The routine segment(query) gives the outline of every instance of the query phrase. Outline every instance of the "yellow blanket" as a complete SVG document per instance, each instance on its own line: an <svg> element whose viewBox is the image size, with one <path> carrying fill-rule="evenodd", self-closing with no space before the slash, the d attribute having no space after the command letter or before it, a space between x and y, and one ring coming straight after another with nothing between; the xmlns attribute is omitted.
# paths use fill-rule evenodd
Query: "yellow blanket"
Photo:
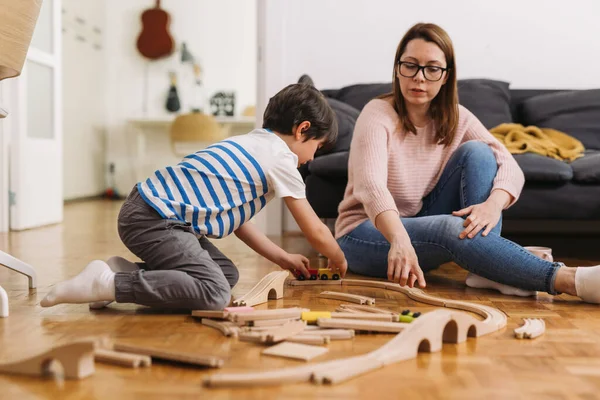
<svg viewBox="0 0 600 400"><path fill-rule="evenodd" d="M515 154L521 154L527 152L531 152L564 161L573 161L582 156L585 149L582 143L578 140L562 132L547 128L539 128L535 126L524 127L523 125L519 124L504 123L493 128L490 131L498 140L506 146L510 153Z"/></svg>

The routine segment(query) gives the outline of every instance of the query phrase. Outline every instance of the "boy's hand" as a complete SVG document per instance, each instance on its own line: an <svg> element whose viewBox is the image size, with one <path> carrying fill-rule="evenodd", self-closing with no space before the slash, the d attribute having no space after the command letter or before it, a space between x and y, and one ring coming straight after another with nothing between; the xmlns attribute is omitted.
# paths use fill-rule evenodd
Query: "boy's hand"
<svg viewBox="0 0 600 400"><path fill-rule="evenodd" d="M304 256L300 254L288 254L286 258L279 264L281 268L291 271L293 274L296 270L307 278L310 278L310 274L307 269L310 267L310 263L308 259Z"/></svg>
<svg viewBox="0 0 600 400"><path fill-rule="evenodd" d="M339 271L341 278L345 277L348 265L346 260L344 257L343 262L334 263L330 258L328 261L328 268L333 271Z"/></svg>

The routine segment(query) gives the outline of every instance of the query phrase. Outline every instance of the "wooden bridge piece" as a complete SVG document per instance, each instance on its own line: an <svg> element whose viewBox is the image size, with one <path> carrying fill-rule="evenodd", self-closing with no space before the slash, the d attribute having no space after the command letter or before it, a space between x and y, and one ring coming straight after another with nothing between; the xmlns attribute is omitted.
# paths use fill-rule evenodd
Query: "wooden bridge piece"
<svg viewBox="0 0 600 400"><path fill-rule="evenodd" d="M91 341L82 341L59 346L35 356L10 363L0 364L0 372L5 373L39 376L47 375L50 370L50 365L53 361L57 361L61 363L63 368L65 378L70 379L81 379L93 374L95 372L94 363L94 356L95 344Z"/></svg>
<svg viewBox="0 0 600 400"><path fill-rule="evenodd" d="M248 293L233 301L234 306L251 306L267 302L270 299L278 299L283 297L284 282L289 275L288 271L274 271L268 274L251 289Z"/></svg>

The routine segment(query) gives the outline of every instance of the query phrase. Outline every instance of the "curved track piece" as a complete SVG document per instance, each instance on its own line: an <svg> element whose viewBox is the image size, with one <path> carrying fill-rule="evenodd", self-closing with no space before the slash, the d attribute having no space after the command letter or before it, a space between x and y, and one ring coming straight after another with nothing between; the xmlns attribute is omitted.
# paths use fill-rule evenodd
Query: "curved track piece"
<svg viewBox="0 0 600 400"><path fill-rule="evenodd" d="M288 271L273 271L260 280L248 293L233 301L234 306L251 306L267 302L270 299L278 299L283 297L284 282L289 275Z"/></svg>
<svg viewBox="0 0 600 400"><path fill-rule="evenodd" d="M95 372L94 363L94 353L95 347L94 342L90 341L72 343L56 347L41 354L25 359L0 365L0 372L5 373L39 376L47 375L51 362L55 360L61 362L63 369L65 378L70 379L81 379L93 374Z"/></svg>
<svg viewBox="0 0 600 400"><path fill-rule="evenodd" d="M528 339L533 339L538 337L545 333L545 322L543 319L535 318L523 318L524 325L514 330L515 336L516 338L521 339L525 338Z"/></svg>

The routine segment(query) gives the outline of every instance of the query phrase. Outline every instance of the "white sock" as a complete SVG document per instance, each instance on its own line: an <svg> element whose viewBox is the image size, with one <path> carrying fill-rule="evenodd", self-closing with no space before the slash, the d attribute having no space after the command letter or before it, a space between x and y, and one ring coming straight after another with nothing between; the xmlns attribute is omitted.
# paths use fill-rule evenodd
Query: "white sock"
<svg viewBox="0 0 600 400"><path fill-rule="evenodd" d="M600 265L587 267L577 267L575 274L575 283L577 296L581 298L584 302L600 304Z"/></svg>
<svg viewBox="0 0 600 400"><path fill-rule="evenodd" d="M85 303L104 300L115 300L115 284L114 280L115 274L105 262L100 260L95 260L88 264L82 272L72 279L57 284L44 299L39 303L43 307L48 307L62 303Z"/></svg>
<svg viewBox="0 0 600 400"><path fill-rule="evenodd" d="M135 271L139 269L138 265L123 258L124 257L114 256L105 261L109 266L113 272L131 272ZM101 309L113 302L111 301L99 301L97 302L93 302L89 304L89 309Z"/></svg>
<svg viewBox="0 0 600 400"><path fill-rule="evenodd" d="M535 295L538 292L520 289L499 283L490 280L472 273L468 273L466 280L466 285L474 288L493 289L497 290L506 295L512 295L524 297L531 296Z"/></svg>

